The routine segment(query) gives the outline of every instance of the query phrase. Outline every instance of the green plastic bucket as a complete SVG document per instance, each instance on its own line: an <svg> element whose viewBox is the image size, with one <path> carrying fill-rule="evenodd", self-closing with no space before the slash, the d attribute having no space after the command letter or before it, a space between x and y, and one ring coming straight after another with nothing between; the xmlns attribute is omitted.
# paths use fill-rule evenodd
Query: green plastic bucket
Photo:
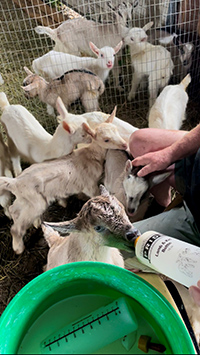
<svg viewBox="0 0 200 355"><path fill-rule="evenodd" d="M144 349L138 348L138 342L141 336L146 337L155 343L165 347L165 354L195 354L193 343L183 322L169 302L151 285L133 273L118 267L98 262L78 262L61 266L43 273L27 284L13 299L3 313L0 319L0 354L55 354L79 353L114 354L144 354ZM149 348L148 353L156 354L156 351Z"/></svg>

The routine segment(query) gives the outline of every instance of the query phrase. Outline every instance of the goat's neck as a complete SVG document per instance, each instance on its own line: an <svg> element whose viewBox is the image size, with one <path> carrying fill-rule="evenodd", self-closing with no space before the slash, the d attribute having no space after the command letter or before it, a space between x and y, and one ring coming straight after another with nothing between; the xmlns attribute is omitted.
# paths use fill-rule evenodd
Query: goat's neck
<svg viewBox="0 0 200 355"><path fill-rule="evenodd" d="M88 155L92 158L100 162L104 161L106 155L107 149L106 149L99 145L94 141L92 141L92 143L87 147L81 149L84 149L84 154Z"/></svg>
<svg viewBox="0 0 200 355"><path fill-rule="evenodd" d="M90 230L82 230L77 235L77 232L71 233L70 236L71 242L76 244L76 253L75 257L77 261L95 261L111 263L111 248L106 246L102 244L102 240L99 234L95 232L93 228Z"/></svg>
<svg viewBox="0 0 200 355"><path fill-rule="evenodd" d="M48 159L55 158L71 153L74 147L74 144L68 132L66 132L62 126L63 125L59 125L56 130L50 141L46 145L46 151L48 154Z"/></svg>
<svg viewBox="0 0 200 355"><path fill-rule="evenodd" d="M50 86L49 83L45 82L46 81L41 80L39 84L39 88L38 93L39 99L43 102L47 102L46 100L47 96L49 93Z"/></svg>
<svg viewBox="0 0 200 355"><path fill-rule="evenodd" d="M141 42L139 43L137 45L137 43L130 46L131 52L131 56L135 56L140 55L150 50L151 50L151 49L153 45L149 44L151 43L145 42Z"/></svg>

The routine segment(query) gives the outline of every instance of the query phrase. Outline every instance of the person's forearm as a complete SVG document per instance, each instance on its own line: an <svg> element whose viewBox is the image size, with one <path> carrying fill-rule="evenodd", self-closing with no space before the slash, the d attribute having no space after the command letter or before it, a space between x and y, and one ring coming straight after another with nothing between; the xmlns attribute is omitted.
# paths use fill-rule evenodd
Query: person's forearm
<svg viewBox="0 0 200 355"><path fill-rule="evenodd" d="M185 136L181 139L172 144L169 148L165 148L170 150L171 159L171 163L172 163L180 159L184 158L197 152L197 151L200 147L200 124L193 129L184 135Z"/></svg>

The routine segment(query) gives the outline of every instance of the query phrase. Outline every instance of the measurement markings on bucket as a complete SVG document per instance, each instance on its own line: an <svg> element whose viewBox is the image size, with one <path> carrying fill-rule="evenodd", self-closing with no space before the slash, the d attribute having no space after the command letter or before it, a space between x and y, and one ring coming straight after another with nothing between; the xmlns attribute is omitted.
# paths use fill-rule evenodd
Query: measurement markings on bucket
<svg viewBox="0 0 200 355"><path fill-rule="evenodd" d="M42 353L62 353L63 350L66 353L70 353L70 349L80 351L79 346L83 351L83 346L87 351L88 347L96 346L98 342L100 348L102 343L104 345L111 343L116 340L137 329L137 322L133 314L130 314L130 310L124 298L119 298L113 302L96 310L72 323L67 325L63 328L48 337L42 341L41 346ZM95 339L95 345L92 345L89 339Z"/></svg>
<svg viewBox="0 0 200 355"><path fill-rule="evenodd" d="M74 325L77 324L78 326L78 328L74 330L70 331L68 331L68 333L62 336L58 337L58 339L53 340L46 344L46 342L43 343L45 348L48 347L51 352L51 345L55 343L57 343L58 346L60 346L59 341L65 338L65 341L68 342L67 337L68 336L72 334L73 334L74 338L78 337L76 336L76 332L82 329L82 333L85 333L84 328L88 326L90 326L91 329L94 329L92 325L94 322L98 321L98 325L102 325L101 321L99 320L102 319L104 316L109 322L109 315L113 313L115 313L116 316L121 313L119 307L116 307L116 308L98 317L97 318L87 322L87 324L82 324L84 325L80 326L79 325L80 322L72 324ZM115 312L120 311L117 313ZM91 315L90 317L92 317Z"/></svg>

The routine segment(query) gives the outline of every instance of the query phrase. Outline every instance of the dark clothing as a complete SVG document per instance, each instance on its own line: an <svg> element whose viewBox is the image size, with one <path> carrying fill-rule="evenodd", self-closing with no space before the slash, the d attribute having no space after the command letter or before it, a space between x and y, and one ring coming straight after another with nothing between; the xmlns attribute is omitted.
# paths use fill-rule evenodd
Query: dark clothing
<svg viewBox="0 0 200 355"><path fill-rule="evenodd" d="M176 187L177 191L181 193L185 201L193 216L199 231L200 231L200 149L193 155L178 161L175 164L175 177Z"/></svg>

